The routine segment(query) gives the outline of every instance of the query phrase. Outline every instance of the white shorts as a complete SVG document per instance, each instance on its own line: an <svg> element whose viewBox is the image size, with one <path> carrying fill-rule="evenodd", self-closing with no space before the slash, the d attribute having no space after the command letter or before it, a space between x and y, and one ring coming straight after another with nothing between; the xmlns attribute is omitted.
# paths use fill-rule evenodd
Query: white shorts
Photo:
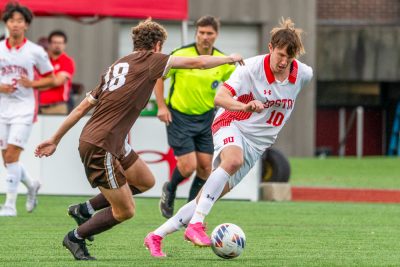
<svg viewBox="0 0 400 267"><path fill-rule="evenodd" d="M230 189L236 186L242 180L255 164L262 154L261 154L254 149L246 142L246 138L242 135L238 128L233 124L229 126L220 128L213 136L214 148L213 165L213 169L215 169L219 166L221 162L220 155L221 151L228 146L232 145L237 146L241 148L243 152L244 162L241 168L233 175L229 179L229 185Z"/></svg>
<svg viewBox="0 0 400 267"><path fill-rule="evenodd" d="M21 148L24 149L27 142L29 138L32 128L32 124L6 124L0 123L0 149L6 149L9 143L10 144L11 144Z"/></svg>

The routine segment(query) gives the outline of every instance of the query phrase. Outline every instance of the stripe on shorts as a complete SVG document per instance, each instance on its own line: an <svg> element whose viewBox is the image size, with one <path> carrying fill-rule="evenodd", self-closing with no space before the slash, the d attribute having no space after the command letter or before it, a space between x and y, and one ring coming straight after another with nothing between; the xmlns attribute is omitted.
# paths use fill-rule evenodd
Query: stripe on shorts
<svg viewBox="0 0 400 267"><path fill-rule="evenodd" d="M106 163L107 177L109 184L112 189L114 189L118 188L118 185L116 181L114 171L114 167L112 161L112 157L111 153L107 152L106 153Z"/></svg>

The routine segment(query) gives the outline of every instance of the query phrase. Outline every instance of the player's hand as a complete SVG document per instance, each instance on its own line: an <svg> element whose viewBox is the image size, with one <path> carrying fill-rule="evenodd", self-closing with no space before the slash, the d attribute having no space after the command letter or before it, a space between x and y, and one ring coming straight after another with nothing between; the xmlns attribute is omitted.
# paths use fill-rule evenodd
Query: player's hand
<svg viewBox="0 0 400 267"><path fill-rule="evenodd" d="M171 121L172 123L172 117L171 113L166 105L162 107L160 106L157 113L157 118L158 116L159 120L163 122L168 126Z"/></svg>
<svg viewBox="0 0 400 267"><path fill-rule="evenodd" d="M0 84L0 93L9 94L11 94L15 92L16 88L15 86L8 84Z"/></svg>
<svg viewBox="0 0 400 267"><path fill-rule="evenodd" d="M232 63L238 63L240 65L245 65L244 60L242 56L238 54L232 54L228 57L230 57L232 61Z"/></svg>
<svg viewBox="0 0 400 267"><path fill-rule="evenodd" d="M18 85L19 84L26 88L31 88L33 84L33 81L29 79L28 78L27 76L23 75L22 75L18 81Z"/></svg>
<svg viewBox="0 0 400 267"><path fill-rule="evenodd" d="M258 100L253 100L251 101L245 105L244 110L244 111L249 112L255 112L260 113L264 108L264 106L262 102Z"/></svg>
<svg viewBox="0 0 400 267"><path fill-rule="evenodd" d="M54 141L53 141L50 139L43 142L37 146L34 152L35 156L40 158L44 156L47 157L52 155L56 150L57 146Z"/></svg>

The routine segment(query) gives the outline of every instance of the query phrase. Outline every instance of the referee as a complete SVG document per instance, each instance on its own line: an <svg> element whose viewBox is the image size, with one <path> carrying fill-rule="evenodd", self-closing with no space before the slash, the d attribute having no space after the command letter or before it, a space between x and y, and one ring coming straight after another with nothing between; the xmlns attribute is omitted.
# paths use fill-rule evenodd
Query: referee
<svg viewBox="0 0 400 267"><path fill-rule="evenodd" d="M158 80L155 87L155 94L158 107L158 118L167 125L168 145L173 148L177 161L177 166L174 170L170 182L164 183L160 204L160 209L163 216L169 219L173 214L175 195L178 184L197 171L191 187L188 200L194 199L210 174L214 149L211 128L214 115L214 99L218 86L229 78L235 67L231 65L223 65L218 67L206 70L190 69L171 69L166 78L172 79L167 99L164 99L164 88L162 80ZM182 47L172 52L173 56L197 56L201 55L224 56L222 52L215 48L214 44L218 35L220 25L218 20L211 16L203 16L196 23L196 42Z"/></svg>

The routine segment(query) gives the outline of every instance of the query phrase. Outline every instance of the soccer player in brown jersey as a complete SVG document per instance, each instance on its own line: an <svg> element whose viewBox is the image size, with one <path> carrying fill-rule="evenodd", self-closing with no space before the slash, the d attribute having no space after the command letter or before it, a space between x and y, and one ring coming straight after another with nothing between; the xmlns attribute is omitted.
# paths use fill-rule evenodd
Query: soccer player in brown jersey
<svg viewBox="0 0 400 267"><path fill-rule="evenodd" d="M98 187L101 192L96 198L100 199L101 205L90 207L91 211L100 210L92 216L88 216L87 220L70 232L64 237L63 244L77 260L94 260L87 250L85 239L110 229L114 226L133 217L135 212L135 205L131 193L149 189L154 183L154 178L149 169L133 150L126 146L125 139L128 133L137 119L141 111L146 105L150 97L157 79L161 78L172 68L210 68L224 64L239 62L243 64L241 56L235 54L225 57L201 56L187 58L167 55L160 53L163 44L167 36L165 29L159 24L150 20L145 20L132 29L134 52L114 62L102 77L100 83L70 114L51 138L38 145L35 151L37 157L49 156L53 154L62 138L88 111L95 107L94 112L82 131L79 144L79 151L88 180L92 187ZM145 185L141 182L142 177L146 180Z"/></svg>

